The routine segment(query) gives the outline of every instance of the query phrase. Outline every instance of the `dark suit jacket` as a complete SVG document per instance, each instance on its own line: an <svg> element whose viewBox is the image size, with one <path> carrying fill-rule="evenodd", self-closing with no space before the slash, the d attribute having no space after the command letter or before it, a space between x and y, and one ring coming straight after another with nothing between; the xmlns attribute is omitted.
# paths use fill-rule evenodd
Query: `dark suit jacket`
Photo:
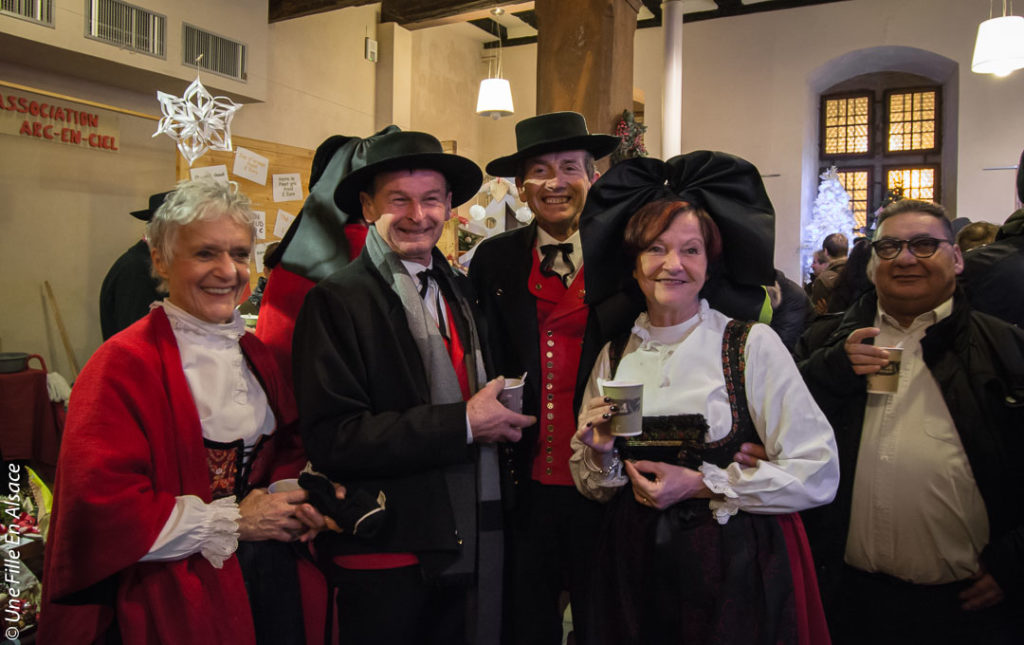
<svg viewBox="0 0 1024 645"><path fill-rule="evenodd" d="M149 248L145 240L141 240L126 251L112 266L105 277L100 290L100 314L102 335L105 340L147 315L151 302L163 299L164 295L157 290L158 280L151 276L151 262Z"/></svg>
<svg viewBox="0 0 1024 645"><path fill-rule="evenodd" d="M470 276L485 316L495 373L507 376L519 376L525 371L529 374L524 395L524 413L539 416L541 368L536 300L527 288L535 250L536 222L528 226L504 233L484 241L476 251L470 269ZM618 292L604 301L591 305L576 380L574 410L578 412L584 388L600 350L611 337L628 331L642 308L642 297L639 301L634 293ZM523 438L516 444L503 445L502 466L506 484L520 491L530 478L533 447L538 439L539 425L524 429ZM507 487L503 498L512 503L511 491Z"/></svg>
<svg viewBox="0 0 1024 645"><path fill-rule="evenodd" d="M995 242L964 253L964 269L960 279L974 309L1002 318L1024 329L1024 208L1014 213L1002 226Z"/></svg>
<svg viewBox="0 0 1024 645"><path fill-rule="evenodd" d="M333 480L375 492L385 491L390 522L370 543L345 534L336 539L335 553L456 551L459 542L443 469L454 464L471 462L476 454L466 437L466 403L430 405L424 365L409 329L402 303L364 253L351 263L318 284L307 296L296 323L294 338L294 377L303 441L313 467ZM468 281L462 277L455 285L472 301ZM459 336L466 343L465 323L456 313ZM435 248L434 263L446 262Z"/></svg>

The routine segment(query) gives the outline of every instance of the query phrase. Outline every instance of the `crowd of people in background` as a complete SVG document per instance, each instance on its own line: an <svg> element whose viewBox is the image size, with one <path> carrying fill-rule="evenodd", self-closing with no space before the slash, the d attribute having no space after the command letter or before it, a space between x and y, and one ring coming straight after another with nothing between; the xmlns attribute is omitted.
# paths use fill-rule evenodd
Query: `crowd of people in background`
<svg viewBox="0 0 1024 645"><path fill-rule="evenodd" d="M630 643L1024 643L1024 483L1014 459L1024 452L1024 208L1000 226L975 223L956 231L941 204L907 199L885 206L868 238L836 230L813 255L812 280L803 288L774 267L774 211L756 167L729 153L698 151L666 160L631 158L599 173L596 164L618 146L618 138L590 133L581 114L562 112L526 118L516 125L516 150L486 164L490 175L511 177L534 221L481 243L465 277L436 248L453 209L476 195L484 176L473 160L443 151L436 137L391 126L367 138L332 136L315 152L306 205L277 249L269 254L256 333L248 333L236 307L248 284L255 229L249 200L230 185L190 180L150 201L146 239L130 251L136 280L124 281L128 259L119 260L102 294L105 341L74 385L61 452L45 564L39 643L410 643L550 645L562 644L567 601L577 644ZM634 398L612 396L608 383L643 385ZM639 433L623 433L616 424L639 410ZM518 405L504 391L513 378L525 378ZM891 375L889 390L871 384L876 375ZM1018 171L1018 196L1024 201L1024 171Z"/></svg>

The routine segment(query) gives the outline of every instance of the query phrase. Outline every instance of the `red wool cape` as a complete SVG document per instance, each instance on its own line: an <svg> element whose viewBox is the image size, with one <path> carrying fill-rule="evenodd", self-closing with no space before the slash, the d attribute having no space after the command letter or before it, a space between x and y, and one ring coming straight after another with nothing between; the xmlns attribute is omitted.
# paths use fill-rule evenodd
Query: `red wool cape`
<svg viewBox="0 0 1024 645"><path fill-rule="evenodd" d="M217 570L199 553L179 561L140 563L168 519L177 495L194 495L210 503L210 479L199 417L183 369L177 345L164 310L157 309L101 346L88 363L73 387L56 476L54 501L45 558L39 638L40 643L100 643L115 619L125 643L185 643L250 644L255 642L251 612L237 558L231 557ZM280 478L295 477L305 461L296 429L294 401L268 350L248 332L240 340L243 353L264 388L279 428L258 455L249 480L260 485Z"/></svg>

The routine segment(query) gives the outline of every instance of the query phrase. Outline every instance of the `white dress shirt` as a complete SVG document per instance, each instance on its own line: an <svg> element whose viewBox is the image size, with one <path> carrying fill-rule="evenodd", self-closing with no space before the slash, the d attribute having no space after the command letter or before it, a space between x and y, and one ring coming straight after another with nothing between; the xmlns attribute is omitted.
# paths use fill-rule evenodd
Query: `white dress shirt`
<svg viewBox="0 0 1024 645"><path fill-rule="evenodd" d="M978 556L989 540L989 527L985 506L953 421L938 386L923 359L920 343L928 327L951 315L952 298L935 309L918 317L905 329L879 306L874 325L882 331L875 339L875 346L903 348L896 394L868 394L853 490L852 506L845 561L860 570L887 574L918 584L943 584L967 578L978 570Z"/></svg>
<svg viewBox="0 0 1024 645"><path fill-rule="evenodd" d="M751 469L734 462L723 468L706 462L699 468L709 489L725 498L709 502L711 511L722 525L740 509L751 513L775 514L799 511L830 502L837 489L839 474L836 446L831 426L812 398L786 348L769 326L758 324L751 329L745 349L745 383L750 416L770 458ZM699 313L681 324L669 327L652 327L646 312L638 317L614 378L643 383L643 414L647 416L701 413L709 425L705 441L712 442L726 437L732 429L732 413L722 365L722 337L729 318L713 309L702 299ZM581 493L600 502L611 498L617 488L629 482L619 465L606 472L594 465L601 460L574 436L570 469ZM585 392L581 420L587 413L586 401L601 394L596 380L611 378L607 344L598 359Z"/></svg>
<svg viewBox="0 0 1024 645"><path fill-rule="evenodd" d="M181 356L183 369L199 414L204 439L227 443L242 439L248 453L262 437L274 431L276 422L265 393L242 354L239 340L245 332L244 322L236 311L232 323L220 324L204 322L166 300L152 305L162 307L167 315ZM180 559L199 552L217 568L237 549L239 510L235 497L225 497L206 504L198 496L185 495L176 497L175 507L150 550L140 561L167 561Z"/></svg>

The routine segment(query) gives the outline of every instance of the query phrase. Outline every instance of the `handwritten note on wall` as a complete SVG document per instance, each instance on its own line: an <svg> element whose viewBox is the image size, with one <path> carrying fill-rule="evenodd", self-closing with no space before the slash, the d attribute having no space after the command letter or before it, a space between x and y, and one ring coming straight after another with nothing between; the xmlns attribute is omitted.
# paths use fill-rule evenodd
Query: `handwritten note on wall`
<svg viewBox="0 0 1024 645"><path fill-rule="evenodd" d="M222 165L194 168L190 168L190 176L192 180L196 180L209 178L220 183L226 184L228 181L228 174L226 165Z"/></svg>
<svg viewBox="0 0 1024 645"><path fill-rule="evenodd" d="M274 230L274 235L278 237L283 238L289 228L296 217L284 210L278 209Z"/></svg>
<svg viewBox="0 0 1024 645"><path fill-rule="evenodd" d="M240 146L236 148L235 159L233 169L233 174L258 184L261 185L266 185L269 164L269 160L265 157Z"/></svg>
<svg viewBox="0 0 1024 645"><path fill-rule="evenodd" d="M287 174L273 174L273 197L275 202L290 201L298 201L303 199L302 181L299 173L291 173Z"/></svg>
<svg viewBox="0 0 1024 645"><path fill-rule="evenodd" d="M252 210L256 218L255 224L256 228L256 238L254 239L261 240L266 239L266 214L264 211Z"/></svg>

